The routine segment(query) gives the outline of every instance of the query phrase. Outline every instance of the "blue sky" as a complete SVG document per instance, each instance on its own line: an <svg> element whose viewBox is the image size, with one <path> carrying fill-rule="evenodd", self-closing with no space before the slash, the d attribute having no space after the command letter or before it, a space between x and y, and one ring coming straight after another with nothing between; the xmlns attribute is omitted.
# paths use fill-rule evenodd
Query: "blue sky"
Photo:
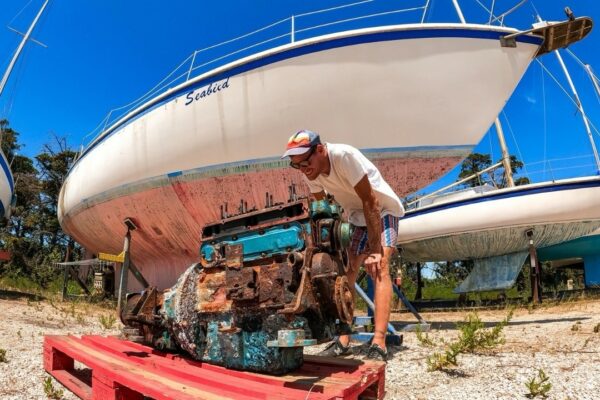
<svg viewBox="0 0 600 400"><path fill-rule="evenodd" d="M290 16L351 3L353 1L226 0L207 2L172 0L168 2L155 0L97 1L53 0L32 36L49 47L45 48L29 42L0 101L0 118L7 118L21 135L24 155L33 156L56 134L67 137L70 144L78 148L87 134L91 132L111 109L128 103L145 93L196 50L239 36ZM510 151L525 161L533 181L595 173L590 147L580 115L565 94L537 63L533 63L505 109L504 128ZM3 0L0 21L0 71L4 71L21 38L7 27L25 32L44 0ZM588 15L600 22L600 4L593 0L531 0L505 19L506 25L527 29L534 20L534 5L546 20L564 19L563 7L568 4L577 16ZM369 14L422 6L427 0L375 0L325 13L308 15L296 19L296 29L300 30L328 22ZM600 129L600 103L585 72L566 52L564 56L590 119ZM358 20L297 33L297 39L324 33L369 25L413 22L420 19L420 10ZM197 65L222 54L289 32L291 24L288 20L244 40L198 56ZM572 51L600 73L600 28L595 28L586 40L571 47ZM432 0L426 18L427 22L459 22L450 0ZM485 23L490 18L476 0L460 0L468 22ZM495 133L484 138L475 151L490 153L497 159L499 154ZM564 87L568 86L553 54L541 60ZM225 59L221 63L268 46L286 43L290 37L282 38ZM502 12L511 8L518 0L495 0L495 10ZM547 163L545 175L543 159L566 159ZM443 183L455 180L456 173L444 179ZM493 0L479 0L489 8Z"/></svg>

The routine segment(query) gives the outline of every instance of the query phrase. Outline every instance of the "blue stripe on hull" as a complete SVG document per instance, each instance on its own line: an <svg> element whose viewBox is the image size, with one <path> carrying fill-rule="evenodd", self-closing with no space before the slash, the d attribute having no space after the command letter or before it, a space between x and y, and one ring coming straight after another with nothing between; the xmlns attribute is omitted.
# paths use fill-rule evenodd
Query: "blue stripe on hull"
<svg viewBox="0 0 600 400"><path fill-rule="evenodd" d="M10 168L7 163L6 159L1 154L0 157L0 164L9 184L11 196L11 198L14 192L14 179L11 171Z"/></svg>
<svg viewBox="0 0 600 400"><path fill-rule="evenodd" d="M600 187L600 180L598 179L592 181L567 183L545 187L541 187L529 188L523 185L522 189L513 191L506 193L488 193L476 198L464 199L459 201L442 204L425 209L412 212L408 211L403 218L405 219L443 210L455 208L477 203L488 202L525 195L577 189L586 188Z"/></svg>

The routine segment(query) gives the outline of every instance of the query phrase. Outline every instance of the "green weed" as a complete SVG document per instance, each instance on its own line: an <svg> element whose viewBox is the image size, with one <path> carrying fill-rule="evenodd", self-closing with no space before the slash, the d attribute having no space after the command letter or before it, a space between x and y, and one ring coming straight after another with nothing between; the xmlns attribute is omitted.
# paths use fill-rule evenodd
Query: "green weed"
<svg viewBox="0 0 600 400"><path fill-rule="evenodd" d="M100 315L99 317L99 321L104 330L112 329L113 328L116 321L116 317L112 314L107 314L109 315Z"/></svg>
<svg viewBox="0 0 600 400"><path fill-rule="evenodd" d="M61 389L56 389L53 384L52 378L51 377L47 377L44 381L43 383L44 387L44 392L46 395L48 399L58 400L62 399L64 395L64 391Z"/></svg>
<svg viewBox="0 0 600 400"><path fill-rule="evenodd" d="M79 313L77 314L76 315L76 320L80 325L84 325L86 324L86 320L85 319L84 314Z"/></svg>
<svg viewBox="0 0 600 400"><path fill-rule="evenodd" d="M431 347L435 346L435 343L429 337L427 333L424 334L420 325L417 325L415 331L417 339L422 346L425 347Z"/></svg>
<svg viewBox="0 0 600 400"><path fill-rule="evenodd" d="M514 311L511 309L505 318L490 330L484 329L484 325L477 314L469 314L466 318L465 322L457 324L460 331L458 342L461 352L472 353L479 350L490 349L505 342L502 332L504 328L508 323L512 317Z"/></svg>
<svg viewBox="0 0 600 400"><path fill-rule="evenodd" d="M484 350L489 349L504 343L503 330L513 316L513 310L511 309L505 318L493 328L488 330L484 329L484 324L476 314L468 314L464 322L456 324L460 332L458 339L454 342L450 343L444 353L440 353L436 352L427 358L428 371L437 371L444 370L452 366L457 366L457 356L462 353L473 353L479 350Z"/></svg>
<svg viewBox="0 0 600 400"><path fill-rule="evenodd" d="M553 385L549 382L549 378L542 369L538 369L538 377L533 377L525 384L529 392L525 396L529 398L533 398L539 396L546 398L548 393Z"/></svg>
<svg viewBox="0 0 600 400"><path fill-rule="evenodd" d="M429 356L426 360L429 372L438 371L442 371L447 369L452 366L457 366L457 357L460 353L460 349L458 343L452 343L444 353L440 353L436 352Z"/></svg>

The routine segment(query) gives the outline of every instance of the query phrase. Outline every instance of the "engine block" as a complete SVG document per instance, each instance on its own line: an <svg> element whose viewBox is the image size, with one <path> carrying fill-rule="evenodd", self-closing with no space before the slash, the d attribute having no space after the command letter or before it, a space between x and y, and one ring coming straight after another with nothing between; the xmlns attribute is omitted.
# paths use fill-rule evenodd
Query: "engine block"
<svg viewBox="0 0 600 400"><path fill-rule="evenodd" d="M200 250L200 262L189 267L173 287L161 293L152 287L142 293L131 295L121 317L128 326L140 329L140 338L163 350L184 351L196 359L230 368L277 374L285 373L300 367L303 361L303 347L332 339L337 334L349 332L353 313L353 296L346 277L347 260L346 251L351 236L350 225L342 221L340 207L326 200L311 202L304 199L226 218L204 228Z"/></svg>

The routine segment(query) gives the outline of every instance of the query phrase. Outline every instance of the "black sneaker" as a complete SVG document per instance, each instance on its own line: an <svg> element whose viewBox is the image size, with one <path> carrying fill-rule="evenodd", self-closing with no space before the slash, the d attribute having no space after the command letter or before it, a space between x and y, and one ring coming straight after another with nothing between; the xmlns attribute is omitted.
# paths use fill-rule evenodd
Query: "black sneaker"
<svg viewBox="0 0 600 400"><path fill-rule="evenodd" d="M383 349L378 345L373 343L369 348L366 355L365 359L372 360L388 362L389 354L387 350L388 349Z"/></svg>
<svg viewBox="0 0 600 400"><path fill-rule="evenodd" d="M329 344L325 349L317 354L320 356L335 357L351 355L352 351L349 344L347 347L340 343L339 338Z"/></svg>

